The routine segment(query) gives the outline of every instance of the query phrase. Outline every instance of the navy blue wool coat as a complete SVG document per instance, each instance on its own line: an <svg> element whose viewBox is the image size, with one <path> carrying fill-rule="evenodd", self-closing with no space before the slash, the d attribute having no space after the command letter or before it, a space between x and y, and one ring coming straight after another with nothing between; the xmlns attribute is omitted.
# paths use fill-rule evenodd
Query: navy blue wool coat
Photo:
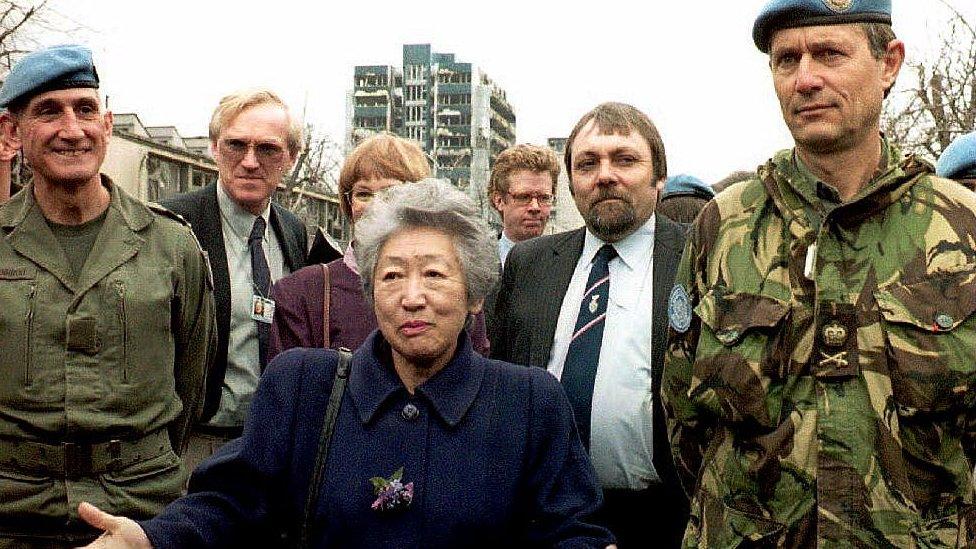
<svg viewBox="0 0 976 549"><path fill-rule="evenodd" d="M392 367L391 350L381 334L375 331L353 355L348 387L342 402L311 535L312 547L426 548L495 547L604 547L614 541L609 532L586 521L602 502L597 479L578 437L571 408L557 380L543 369L520 367L474 354L468 337L462 332L456 354L447 366L409 394ZM198 468L191 479L190 492L142 526L156 548L248 546L279 530L294 530L301 519L338 356L333 350L294 349L277 356L265 373L255 396L242 438L229 444ZM407 509L381 513L370 508L375 498L370 477L388 477L402 466L404 483L414 484L414 499ZM404 412L411 403L418 414Z"/></svg>

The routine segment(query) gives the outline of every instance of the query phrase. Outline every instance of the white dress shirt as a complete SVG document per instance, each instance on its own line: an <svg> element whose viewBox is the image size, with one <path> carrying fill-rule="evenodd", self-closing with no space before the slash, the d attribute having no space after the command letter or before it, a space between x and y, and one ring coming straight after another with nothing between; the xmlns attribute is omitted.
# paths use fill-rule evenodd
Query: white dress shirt
<svg viewBox="0 0 976 549"><path fill-rule="evenodd" d="M653 390L651 356L653 293L653 255L655 218L653 214L644 225L630 235L613 245L619 255L609 262L610 286L608 306L592 399L590 456L603 488L640 490L659 480L652 461ZM557 378L561 376L591 266L597 252L604 243L587 229L583 249L560 309L548 370Z"/></svg>
<svg viewBox="0 0 976 549"><path fill-rule="evenodd" d="M243 424L261 374L260 367L257 322L251 318L252 306L252 297L256 292L253 282L250 253L248 241L256 216L244 209L230 198L221 184L217 184L217 196L230 282L231 301L227 361L227 367L222 385L220 407L208 424L216 426L239 426ZM270 222L270 203L262 214L266 224L263 246L273 283L288 273L281 247Z"/></svg>
<svg viewBox="0 0 976 549"><path fill-rule="evenodd" d="M516 243L506 236L503 231L498 241L499 256L502 268L504 267L505 261L509 253Z"/></svg>

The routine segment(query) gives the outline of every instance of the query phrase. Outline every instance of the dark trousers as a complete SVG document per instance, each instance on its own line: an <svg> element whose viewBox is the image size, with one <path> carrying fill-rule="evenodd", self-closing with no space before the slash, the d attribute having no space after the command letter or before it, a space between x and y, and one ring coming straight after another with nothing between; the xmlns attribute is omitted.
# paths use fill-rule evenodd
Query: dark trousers
<svg viewBox="0 0 976 549"><path fill-rule="evenodd" d="M680 489L669 488L662 484L657 484L641 491L604 489L604 504L601 510L593 516L593 521L609 529L616 536L618 549L637 549L641 548L668 549L680 547L682 538L688 519L688 504L683 493Z"/></svg>

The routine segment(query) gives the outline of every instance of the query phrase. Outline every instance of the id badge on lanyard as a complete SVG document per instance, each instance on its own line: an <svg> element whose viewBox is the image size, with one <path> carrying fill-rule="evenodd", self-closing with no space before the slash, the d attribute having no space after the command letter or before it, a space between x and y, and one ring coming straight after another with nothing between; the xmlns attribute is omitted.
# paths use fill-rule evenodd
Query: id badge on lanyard
<svg viewBox="0 0 976 549"><path fill-rule="evenodd" d="M274 300L257 295L252 295L251 314L251 319L262 323L271 324L274 318L275 302Z"/></svg>

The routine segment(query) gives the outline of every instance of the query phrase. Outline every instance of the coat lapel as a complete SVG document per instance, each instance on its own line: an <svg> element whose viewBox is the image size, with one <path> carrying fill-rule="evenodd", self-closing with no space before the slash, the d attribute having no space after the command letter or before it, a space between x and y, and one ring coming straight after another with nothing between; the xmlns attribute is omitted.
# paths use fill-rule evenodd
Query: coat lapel
<svg viewBox="0 0 976 549"><path fill-rule="evenodd" d="M56 240L40 210L33 199L32 186L19 196L24 202L19 205L23 223L10 234L8 241L12 248L54 275L63 284L77 294L85 292L138 253L145 241L138 233L152 222L152 216L144 206L130 198L124 197L121 192L106 176L102 176L102 184L109 189L111 197L105 220L76 282L61 246L51 246Z"/></svg>
<svg viewBox="0 0 976 549"><path fill-rule="evenodd" d="M539 257L534 273L535 279L530 287L538 288L538 308L534 313L538 328L532 340L530 355L530 364L543 367L548 365L562 303L583 247L585 227L565 233L563 238L554 238L552 244L548 249L549 257Z"/></svg>
<svg viewBox="0 0 976 549"><path fill-rule="evenodd" d="M200 242L201 247L208 252L214 279L215 307L218 321L228 327L230 311L230 280L219 206L217 199L217 184L213 183L206 191L203 207L196 219L190 221L195 224L194 231Z"/></svg>
<svg viewBox="0 0 976 549"><path fill-rule="evenodd" d="M280 206L272 202L271 206L270 219L272 228L282 248L285 263L289 272L294 272L304 266L304 255L303 251L306 243L298 243L296 236L296 231L288 230L283 226L283 222L286 221L280 213Z"/></svg>
<svg viewBox="0 0 976 549"><path fill-rule="evenodd" d="M676 271L684 245L686 226L676 223L662 215L656 215L653 273L653 311L652 358L653 416L653 460L656 470L666 485L673 487L679 486L672 460L660 397L660 390L668 333L668 305ZM675 491L680 494L680 488Z"/></svg>
<svg viewBox="0 0 976 549"><path fill-rule="evenodd" d="M145 239L137 233L152 223L152 216L143 204L131 204L123 200L119 190L111 185L111 202L104 223L94 243L84 266L79 274L76 293L83 293L94 286L103 278L136 255L144 245Z"/></svg>
<svg viewBox="0 0 976 549"><path fill-rule="evenodd" d="M659 382L664 353L667 345L668 305L676 271L684 243L684 228L663 215L657 215L656 219L653 269L653 307L652 362L656 387Z"/></svg>

